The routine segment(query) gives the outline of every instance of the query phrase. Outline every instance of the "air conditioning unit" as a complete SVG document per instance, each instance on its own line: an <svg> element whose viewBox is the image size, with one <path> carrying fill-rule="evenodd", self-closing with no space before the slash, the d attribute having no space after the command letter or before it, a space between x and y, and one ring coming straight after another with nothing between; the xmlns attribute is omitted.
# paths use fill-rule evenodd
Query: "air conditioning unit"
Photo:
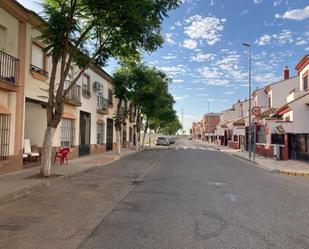
<svg viewBox="0 0 309 249"><path fill-rule="evenodd" d="M97 81L95 81L93 85L93 87L94 91L99 92L101 91L102 87L101 83Z"/></svg>

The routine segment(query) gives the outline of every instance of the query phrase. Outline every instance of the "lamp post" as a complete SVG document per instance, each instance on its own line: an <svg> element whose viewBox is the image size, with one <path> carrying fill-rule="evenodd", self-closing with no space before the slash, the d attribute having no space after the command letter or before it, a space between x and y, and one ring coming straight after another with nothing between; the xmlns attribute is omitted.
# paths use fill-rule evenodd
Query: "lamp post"
<svg viewBox="0 0 309 249"><path fill-rule="evenodd" d="M210 143L210 133L209 128L210 122L209 124L210 118L210 112L209 114L210 108L210 102L208 99L208 118L207 125L208 139L208 146Z"/></svg>
<svg viewBox="0 0 309 249"><path fill-rule="evenodd" d="M247 47L248 49L248 62L249 70L248 68L249 86L249 106L248 114L249 116L249 127L248 136L249 134L248 140L248 144L249 160L251 160L252 155L252 140L251 117L251 82L251 45L248 43L242 43L242 45Z"/></svg>

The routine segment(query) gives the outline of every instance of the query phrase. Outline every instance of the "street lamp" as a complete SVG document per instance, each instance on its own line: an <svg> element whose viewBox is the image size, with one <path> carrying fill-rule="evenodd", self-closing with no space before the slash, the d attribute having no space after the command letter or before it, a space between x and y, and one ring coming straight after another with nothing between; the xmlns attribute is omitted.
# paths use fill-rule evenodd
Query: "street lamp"
<svg viewBox="0 0 309 249"><path fill-rule="evenodd" d="M208 146L210 143L210 133L209 129L210 123L209 124L210 118L210 112L209 114L210 106L210 102L208 99L208 120L207 124L208 138Z"/></svg>
<svg viewBox="0 0 309 249"><path fill-rule="evenodd" d="M249 117L249 129L248 133L249 137L248 138L248 144L249 160L251 160L252 148L252 138L251 121L251 45L248 43L242 43L242 45L247 47L248 49L248 58L249 70L248 74L249 80L249 109L248 113Z"/></svg>

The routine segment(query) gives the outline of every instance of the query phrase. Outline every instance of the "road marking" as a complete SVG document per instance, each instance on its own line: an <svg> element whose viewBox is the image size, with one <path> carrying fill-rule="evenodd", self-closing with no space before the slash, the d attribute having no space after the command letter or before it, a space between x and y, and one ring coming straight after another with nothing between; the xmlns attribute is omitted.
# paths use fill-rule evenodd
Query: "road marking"
<svg viewBox="0 0 309 249"><path fill-rule="evenodd" d="M227 194L226 196L228 197L231 202L237 202L237 200L238 196L233 194Z"/></svg>
<svg viewBox="0 0 309 249"><path fill-rule="evenodd" d="M211 182L208 184L218 186L223 186L227 184L223 182L222 182Z"/></svg>
<svg viewBox="0 0 309 249"><path fill-rule="evenodd" d="M205 147L199 146L175 146L174 149L177 150L183 149L184 150L202 150L204 151L209 150L213 150L213 149Z"/></svg>

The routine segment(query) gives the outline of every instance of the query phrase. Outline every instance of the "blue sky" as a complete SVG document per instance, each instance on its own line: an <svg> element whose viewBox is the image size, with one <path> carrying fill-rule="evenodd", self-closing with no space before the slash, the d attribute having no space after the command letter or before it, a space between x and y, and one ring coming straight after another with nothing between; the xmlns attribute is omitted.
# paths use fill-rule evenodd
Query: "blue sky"
<svg viewBox="0 0 309 249"><path fill-rule="evenodd" d="M210 103L210 111L219 112L229 107L239 99L243 99L248 96L248 65L246 48L242 46L242 42L249 42L252 46L252 71L253 89L282 79L284 66L289 65L291 76L296 74L294 67L301 57L309 53L309 5L307 0L187 0L182 0L183 4L178 9L171 11L168 18L163 21L162 31L165 38L165 42L162 48L151 54L145 54L144 59L147 64L155 66L163 70L173 79L173 84L169 87L176 101L175 108L181 118L181 108L184 113L184 125L187 132L194 120L199 120L208 110L208 103ZM38 10L38 5L32 0L18 0L29 9ZM117 65L113 60L105 70L111 74Z"/></svg>

